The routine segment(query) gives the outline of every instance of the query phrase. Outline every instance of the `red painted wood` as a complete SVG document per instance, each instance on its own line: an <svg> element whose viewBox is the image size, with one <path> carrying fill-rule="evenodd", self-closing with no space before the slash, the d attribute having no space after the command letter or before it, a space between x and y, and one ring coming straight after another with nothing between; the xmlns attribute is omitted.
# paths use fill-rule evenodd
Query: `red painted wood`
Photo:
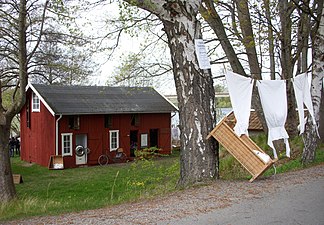
<svg viewBox="0 0 324 225"><path fill-rule="evenodd" d="M55 119L41 102L40 108L40 112L32 112L31 107L30 107L30 128L27 127L26 116L26 104L21 111L21 159L30 162L34 162L43 166L47 166L51 155L55 155ZM30 101L30 106L31 106L31 92L27 92L27 101Z"/></svg>

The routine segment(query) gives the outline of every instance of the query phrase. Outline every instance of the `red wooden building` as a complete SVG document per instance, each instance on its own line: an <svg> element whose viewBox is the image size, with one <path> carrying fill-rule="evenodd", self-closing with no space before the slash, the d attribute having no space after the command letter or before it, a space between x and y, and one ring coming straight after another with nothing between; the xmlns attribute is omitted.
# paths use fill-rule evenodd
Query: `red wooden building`
<svg viewBox="0 0 324 225"><path fill-rule="evenodd" d="M171 152L171 113L177 110L175 106L152 88L142 87L71 86L65 86L29 84L26 90L26 103L21 111L21 159L48 167L50 156L63 156L64 168L98 164L99 155L106 154L112 159L118 148L122 148L128 157L133 157L135 148L137 149L156 146L167 154ZM91 150L86 154L80 156L76 155L76 147L80 145Z"/></svg>

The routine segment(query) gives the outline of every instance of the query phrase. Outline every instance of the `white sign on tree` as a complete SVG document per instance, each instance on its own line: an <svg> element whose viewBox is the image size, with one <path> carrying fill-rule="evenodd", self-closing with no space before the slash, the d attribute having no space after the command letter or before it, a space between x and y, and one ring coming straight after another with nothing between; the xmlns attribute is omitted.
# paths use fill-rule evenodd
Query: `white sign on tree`
<svg viewBox="0 0 324 225"><path fill-rule="evenodd" d="M205 46L205 44L203 40L201 39L195 39L195 48L198 61L198 62L200 69L210 69L211 67L210 63Z"/></svg>

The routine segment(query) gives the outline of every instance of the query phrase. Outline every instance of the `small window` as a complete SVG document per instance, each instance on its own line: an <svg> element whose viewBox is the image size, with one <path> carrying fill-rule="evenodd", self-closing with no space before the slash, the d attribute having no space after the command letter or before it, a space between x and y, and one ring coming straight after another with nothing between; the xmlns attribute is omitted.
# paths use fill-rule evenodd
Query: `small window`
<svg viewBox="0 0 324 225"><path fill-rule="evenodd" d="M110 132L109 130L110 144L110 151L114 151L118 149L119 147L119 130L111 130Z"/></svg>
<svg viewBox="0 0 324 225"><path fill-rule="evenodd" d="M40 112L40 100L38 96L34 93L32 95L32 112Z"/></svg>
<svg viewBox="0 0 324 225"><path fill-rule="evenodd" d="M72 156L72 133L63 133L62 136L62 156Z"/></svg>
<svg viewBox="0 0 324 225"><path fill-rule="evenodd" d="M139 115L137 114L133 114L131 120L131 126L139 126Z"/></svg>
<svg viewBox="0 0 324 225"><path fill-rule="evenodd" d="M78 116L70 116L69 119L69 129L73 129L77 130L80 129L80 117Z"/></svg>
<svg viewBox="0 0 324 225"><path fill-rule="evenodd" d="M107 115L109 114L105 115L104 120L104 127L107 128L112 128L112 115Z"/></svg>
<svg viewBox="0 0 324 225"><path fill-rule="evenodd" d="M141 148L149 147L148 146L148 134L144 133L146 134L141 134Z"/></svg>
<svg viewBox="0 0 324 225"><path fill-rule="evenodd" d="M26 123L27 127L31 128L30 127L30 99L27 99L26 110Z"/></svg>

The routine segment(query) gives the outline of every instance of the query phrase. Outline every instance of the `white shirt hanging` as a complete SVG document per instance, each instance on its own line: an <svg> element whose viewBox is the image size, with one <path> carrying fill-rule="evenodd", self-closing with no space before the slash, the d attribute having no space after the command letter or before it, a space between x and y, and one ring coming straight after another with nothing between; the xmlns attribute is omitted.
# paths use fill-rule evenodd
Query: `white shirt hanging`
<svg viewBox="0 0 324 225"><path fill-rule="evenodd" d="M308 80L307 73L304 73L297 76L293 79L292 79L297 105L299 117L299 123L300 134L304 133L305 126L304 111L304 103L310 114L311 115L312 121L316 128L316 130L318 135L318 130L316 126L316 122L315 120L313 106L311 97L310 88Z"/></svg>
<svg viewBox="0 0 324 225"><path fill-rule="evenodd" d="M288 140L289 137L287 132L284 128L287 116L287 106L286 85L286 81L282 80L260 80L262 81L257 81L257 85L260 98L266 121L268 128L268 144L273 150L274 158L278 158L273 143L274 140L284 139L286 146L286 156L290 158L290 148Z"/></svg>
<svg viewBox="0 0 324 225"><path fill-rule="evenodd" d="M234 130L237 135L240 136L244 134L248 135L248 131L250 112L252 95L253 83L253 79L249 78L243 76L232 72L226 72L226 78L229 94L235 117L237 121Z"/></svg>

